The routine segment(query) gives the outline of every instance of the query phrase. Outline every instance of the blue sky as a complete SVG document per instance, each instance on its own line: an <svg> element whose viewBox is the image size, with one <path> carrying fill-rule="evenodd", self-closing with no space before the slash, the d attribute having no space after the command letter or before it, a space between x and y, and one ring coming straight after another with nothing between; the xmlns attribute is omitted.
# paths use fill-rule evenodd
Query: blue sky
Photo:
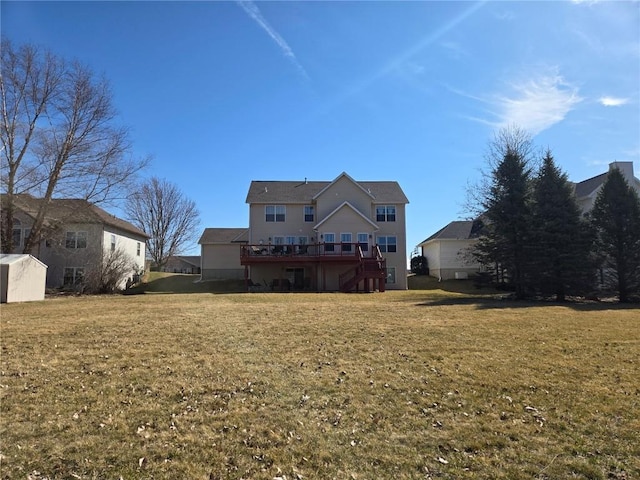
<svg viewBox="0 0 640 480"><path fill-rule="evenodd" d="M407 196L407 251L449 222L463 217L467 185L478 181L488 144L499 127L516 124L532 133L537 146L551 149L559 166L576 182L603 173L611 161L634 161L636 177L640 174L640 4L636 2L209 2L1 2L2 34L17 43L31 42L45 46L61 56L81 60L110 80L122 124L129 126L135 154L154 158L146 174L171 180L199 206L203 228L248 226L247 192L251 180L332 180L344 171L357 180L397 180ZM196 243L188 253L200 253Z"/></svg>

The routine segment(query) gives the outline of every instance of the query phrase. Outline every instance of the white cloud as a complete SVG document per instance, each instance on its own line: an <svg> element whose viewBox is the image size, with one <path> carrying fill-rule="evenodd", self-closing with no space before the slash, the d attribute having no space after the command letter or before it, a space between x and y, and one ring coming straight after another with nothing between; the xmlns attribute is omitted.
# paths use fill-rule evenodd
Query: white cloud
<svg viewBox="0 0 640 480"><path fill-rule="evenodd" d="M513 85L514 93L510 97L502 96L497 99L497 104L501 126L517 125L529 131L534 135L563 120L568 113L583 99L578 96L578 89L564 81L558 74L531 79L519 85Z"/></svg>
<svg viewBox="0 0 640 480"><path fill-rule="evenodd" d="M305 78L309 78L308 74L299 62L292 50L287 43L267 21L263 16L255 3L251 1L238 0L237 3L245 12L252 19L261 27L278 46L284 55L289 58L294 65Z"/></svg>
<svg viewBox="0 0 640 480"><path fill-rule="evenodd" d="M629 98L625 98L606 96L604 96L599 99L599 102L604 106L610 107L614 107L621 106L629 102Z"/></svg>
<svg viewBox="0 0 640 480"><path fill-rule="evenodd" d="M470 120L485 124L497 129L516 125L534 135L539 133L562 121L571 110L583 100L578 94L578 88L568 83L557 73L542 74L532 79L530 75L527 80L520 83L513 82L508 85L509 94L474 95L449 87L451 91L457 94L485 104L484 113L488 116L484 118L466 115L464 117Z"/></svg>

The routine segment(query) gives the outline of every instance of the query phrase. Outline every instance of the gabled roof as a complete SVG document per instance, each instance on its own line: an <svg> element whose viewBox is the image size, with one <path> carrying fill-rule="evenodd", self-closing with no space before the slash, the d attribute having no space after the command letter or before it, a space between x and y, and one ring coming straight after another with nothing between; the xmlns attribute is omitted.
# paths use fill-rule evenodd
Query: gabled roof
<svg viewBox="0 0 640 480"><path fill-rule="evenodd" d="M577 198L585 197L590 195L600 187L605 181L609 173L607 172L575 184L575 194Z"/></svg>
<svg viewBox="0 0 640 480"><path fill-rule="evenodd" d="M46 268L49 267L41 261L35 257L29 254L0 254L0 264L8 265L24 261L30 259L40 264Z"/></svg>
<svg viewBox="0 0 640 480"><path fill-rule="evenodd" d="M119 218L109 213L84 199L52 199L48 208L45 221L47 226L54 226L58 224L80 224L82 223L107 225L137 236L145 238L150 238L147 234L129 222ZM14 195L15 206L29 216L35 219L42 200L27 194Z"/></svg>
<svg viewBox="0 0 640 480"><path fill-rule="evenodd" d="M205 229L198 242L200 244L218 244L241 243L247 243L249 230L248 228L205 228Z"/></svg>
<svg viewBox="0 0 640 480"><path fill-rule="evenodd" d="M200 266L201 260L201 256L192 256L178 255L174 255L173 258L195 266Z"/></svg>
<svg viewBox="0 0 640 480"><path fill-rule="evenodd" d="M321 221L313 227L313 230L318 230L322 224L323 224L345 207L353 211L359 216L367 223L377 230L380 228L373 222L347 201L345 201L339 206L335 209L329 214Z"/></svg>
<svg viewBox="0 0 640 480"><path fill-rule="evenodd" d="M334 182L322 181L304 181L252 181L246 198L246 203L251 204L311 204L318 194ZM405 204L409 202L397 181L353 181L372 198L372 202L379 204Z"/></svg>
<svg viewBox="0 0 640 480"><path fill-rule="evenodd" d="M465 240L478 238L483 225L482 221L478 219L474 220L460 221L453 221L420 243L419 246L434 240Z"/></svg>
<svg viewBox="0 0 640 480"><path fill-rule="evenodd" d="M376 199L372 194L370 189L365 189L362 185L357 182L345 172L342 172L338 177L328 184L313 197L313 200L315 200L325 192L329 188L334 184L338 182L340 179L345 178L353 184L360 189L367 195L373 199Z"/></svg>
<svg viewBox="0 0 640 480"><path fill-rule="evenodd" d="M619 169L630 186L640 191L640 180L633 175L633 162L620 162L616 161L609 164L609 170L604 173L577 183L573 183L575 190L575 194L578 199L594 195L606 180L610 171L614 168Z"/></svg>

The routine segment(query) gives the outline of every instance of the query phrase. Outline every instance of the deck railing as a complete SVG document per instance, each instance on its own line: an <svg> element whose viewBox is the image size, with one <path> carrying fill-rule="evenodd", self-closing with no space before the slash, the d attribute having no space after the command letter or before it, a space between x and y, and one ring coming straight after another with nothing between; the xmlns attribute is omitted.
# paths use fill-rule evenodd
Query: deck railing
<svg viewBox="0 0 640 480"><path fill-rule="evenodd" d="M275 259L283 257L325 257L336 258L345 257L357 260L368 257L375 258L376 254L379 250L376 246L372 246L355 243L349 243L344 242L340 243L289 244L263 244L241 245L241 259L247 260L254 259L264 259L271 258Z"/></svg>

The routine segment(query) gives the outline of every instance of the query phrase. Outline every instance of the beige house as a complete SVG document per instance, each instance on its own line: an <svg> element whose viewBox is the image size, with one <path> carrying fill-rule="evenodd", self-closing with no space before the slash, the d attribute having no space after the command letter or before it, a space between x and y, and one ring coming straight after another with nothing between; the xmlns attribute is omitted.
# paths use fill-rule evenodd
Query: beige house
<svg viewBox="0 0 640 480"><path fill-rule="evenodd" d="M465 279L479 271L480 265L470 256L470 251L477 240L482 224L478 219L473 221L453 221L443 228L419 244L422 254L426 258L429 269L429 275L441 280L460 279Z"/></svg>
<svg viewBox="0 0 640 480"><path fill-rule="evenodd" d="M31 255L25 254L0 254L0 303L5 303L35 301L44 300L47 269L46 265Z"/></svg>
<svg viewBox="0 0 640 480"><path fill-rule="evenodd" d="M89 202L79 199L53 199L48 209L41 239L30 253L48 266L46 286L52 288L82 286L86 276L91 274L104 257L117 252L127 259L130 266L129 274L124 277L119 287L124 288L128 280L144 271L147 235L132 224L116 217ZM14 197L16 210L13 228L14 253L21 253L38 210L40 199L25 194Z"/></svg>
<svg viewBox="0 0 640 480"><path fill-rule="evenodd" d="M458 278L465 278L480 271L480 265L472 259L468 253L475 243L480 234L481 223L478 219L471 221L454 221L426 239L418 245L423 255L427 259L430 275L443 280ZM583 213L587 213L592 209L596 197L607 177L609 172L588 179L574 184L576 200ZM633 162L611 162L609 166L609 171L614 168L619 169L629 184L640 194L640 180L634 176Z"/></svg>
<svg viewBox="0 0 640 480"><path fill-rule="evenodd" d="M207 229L201 238L203 278L211 278L207 271L220 271L221 267L234 269L239 266L230 258L234 243L243 275L249 285L256 284L274 290L347 291L366 291L407 288L405 206L409 201L396 181L357 181L343 173L332 181L252 181L246 201L249 205L250 228L232 240L214 237L217 229ZM219 252L230 252L214 256L212 245L217 245ZM208 245L211 253L204 249Z"/></svg>
<svg viewBox="0 0 640 480"><path fill-rule="evenodd" d="M248 243L248 228L206 228L199 240L201 247L201 280L244 279L244 268L240 262L240 246Z"/></svg>

